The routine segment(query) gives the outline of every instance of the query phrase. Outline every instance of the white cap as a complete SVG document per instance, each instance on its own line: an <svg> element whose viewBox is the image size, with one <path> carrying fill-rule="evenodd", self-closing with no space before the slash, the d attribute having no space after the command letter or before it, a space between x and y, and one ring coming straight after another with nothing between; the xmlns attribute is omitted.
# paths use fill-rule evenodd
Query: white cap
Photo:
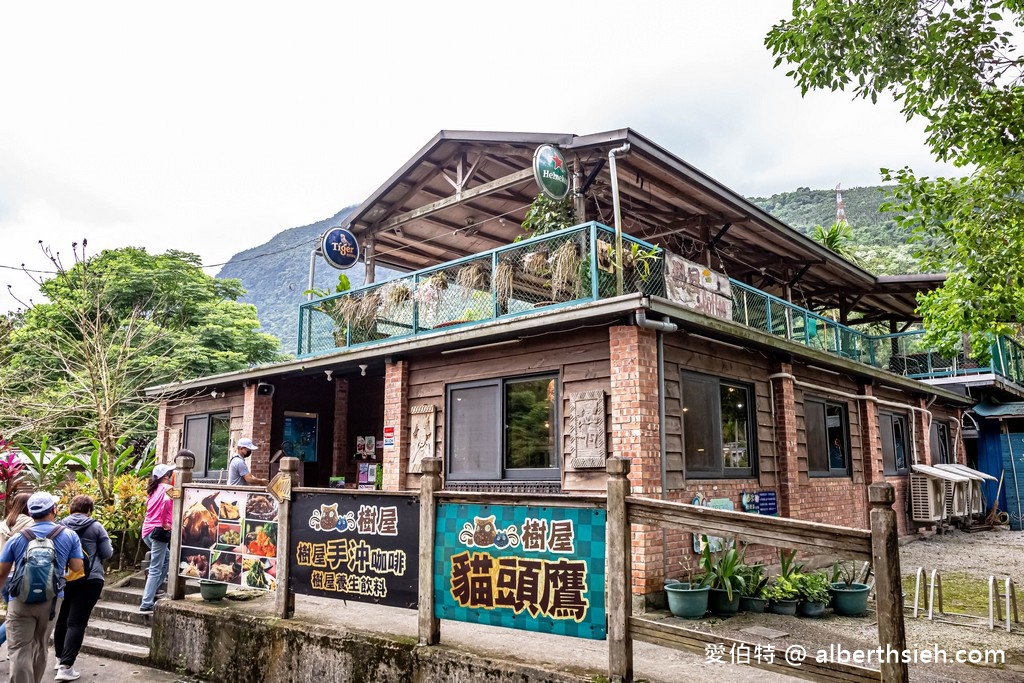
<svg viewBox="0 0 1024 683"><path fill-rule="evenodd" d="M247 438L243 438L238 441L237 446L241 448L245 448L251 451L255 451L259 449L255 445L251 439Z"/></svg>
<svg viewBox="0 0 1024 683"><path fill-rule="evenodd" d="M39 491L31 495L27 503L27 508L30 516L34 518L38 516L45 516L46 513L53 509L60 499L45 491Z"/></svg>
<svg viewBox="0 0 1024 683"><path fill-rule="evenodd" d="M174 466L167 464L162 463L156 465L153 470L153 475L157 480L161 479L174 470Z"/></svg>

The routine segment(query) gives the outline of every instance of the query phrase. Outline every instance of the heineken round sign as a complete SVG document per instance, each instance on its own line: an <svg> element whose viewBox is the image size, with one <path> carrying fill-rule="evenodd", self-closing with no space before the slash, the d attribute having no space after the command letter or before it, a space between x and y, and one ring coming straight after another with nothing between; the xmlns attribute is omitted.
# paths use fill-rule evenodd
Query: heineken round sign
<svg viewBox="0 0 1024 683"><path fill-rule="evenodd" d="M324 233L321 242L321 252L327 262L332 266L338 269L348 269L358 262L359 256L359 245L354 235L349 231L343 228L335 227Z"/></svg>
<svg viewBox="0 0 1024 683"><path fill-rule="evenodd" d="M533 159L533 169L536 181L542 192L552 199L560 200L566 197L569 191L569 176L566 163L560 151L552 145L541 145L535 152Z"/></svg>

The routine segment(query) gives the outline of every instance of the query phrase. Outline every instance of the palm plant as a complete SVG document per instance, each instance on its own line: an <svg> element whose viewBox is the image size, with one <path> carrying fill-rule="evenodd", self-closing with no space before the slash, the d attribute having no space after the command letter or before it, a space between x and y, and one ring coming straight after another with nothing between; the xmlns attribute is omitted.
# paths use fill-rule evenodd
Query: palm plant
<svg viewBox="0 0 1024 683"><path fill-rule="evenodd" d="M734 591L740 592L744 590L746 585L742 555L735 547L735 543L730 543L720 553L711 553L710 544L706 544L702 551L700 563L707 579L708 584L712 589L725 590L728 600L732 600Z"/></svg>

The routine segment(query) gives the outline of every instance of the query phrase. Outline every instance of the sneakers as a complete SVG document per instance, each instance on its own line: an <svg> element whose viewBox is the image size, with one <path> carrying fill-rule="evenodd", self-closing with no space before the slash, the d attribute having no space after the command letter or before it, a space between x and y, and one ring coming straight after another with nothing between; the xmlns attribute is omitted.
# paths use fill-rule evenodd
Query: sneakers
<svg viewBox="0 0 1024 683"><path fill-rule="evenodd" d="M151 615L155 612L153 607L140 607L139 609L139 613L145 615Z"/></svg>
<svg viewBox="0 0 1024 683"><path fill-rule="evenodd" d="M54 681L72 681L80 678L80 674L72 666L66 667L62 666L58 669Z"/></svg>

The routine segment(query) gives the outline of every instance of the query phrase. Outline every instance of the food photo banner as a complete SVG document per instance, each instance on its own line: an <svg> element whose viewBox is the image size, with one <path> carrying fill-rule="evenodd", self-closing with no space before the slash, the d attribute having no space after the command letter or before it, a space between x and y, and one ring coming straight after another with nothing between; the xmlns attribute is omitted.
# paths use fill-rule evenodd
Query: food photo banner
<svg viewBox="0 0 1024 683"><path fill-rule="evenodd" d="M605 576L606 512L601 509L440 503L437 512L434 579L435 617L601 640L606 639Z"/></svg>
<svg viewBox="0 0 1024 683"><path fill-rule="evenodd" d="M418 605L419 500L411 497L359 494L293 492L291 505L290 586L297 593L416 609Z"/></svg>
<svg viewBox="0 0 1024 683"><path fill-rule="evenodd" d="M184 491L184 510L181 528L181 550L178 559L178 574L187 578L208 580L240 587L275 591L276 587L279 504L269 494L230 490L195 489L186 487Z"/></svg>

